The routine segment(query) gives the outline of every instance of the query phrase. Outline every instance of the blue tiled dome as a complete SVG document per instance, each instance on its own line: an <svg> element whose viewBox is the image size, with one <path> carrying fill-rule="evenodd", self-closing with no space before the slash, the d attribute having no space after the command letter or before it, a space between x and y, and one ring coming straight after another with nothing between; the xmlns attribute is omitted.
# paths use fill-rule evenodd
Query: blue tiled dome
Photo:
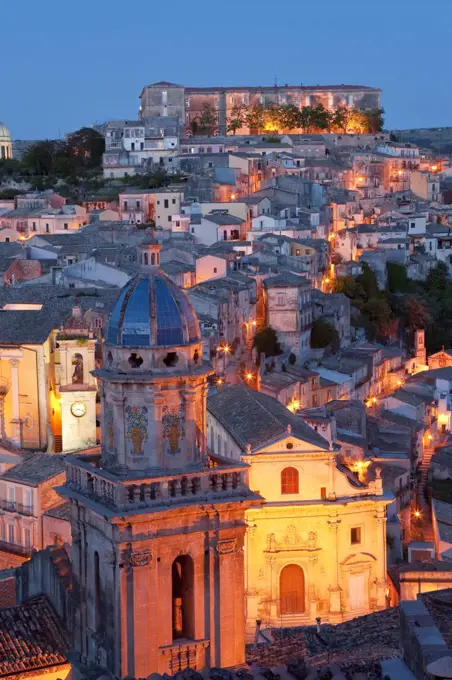
<svg viewBox="0 0 452 680"><path fill-rule="evenodd" d="M108 344L123 346L144 347L177 346L200 340L200 331L198 321L193 308L186 296L173 282L160 271L136 275L123 289L110 317L106 338Z"/></svg>

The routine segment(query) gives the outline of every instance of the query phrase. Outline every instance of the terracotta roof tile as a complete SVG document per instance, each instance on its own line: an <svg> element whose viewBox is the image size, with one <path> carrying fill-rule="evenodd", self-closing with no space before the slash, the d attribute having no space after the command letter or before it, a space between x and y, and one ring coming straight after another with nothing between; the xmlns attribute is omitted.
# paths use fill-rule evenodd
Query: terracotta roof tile
<svg viewBox="0 0 452 680"><path fill-rule="evenodd" d="M62 625L46 598L40 597L21 605L0 609L0 677L16 673L24 672L34 669L39 669L68 663L66 654L69 648L69 641Z"/></svg>

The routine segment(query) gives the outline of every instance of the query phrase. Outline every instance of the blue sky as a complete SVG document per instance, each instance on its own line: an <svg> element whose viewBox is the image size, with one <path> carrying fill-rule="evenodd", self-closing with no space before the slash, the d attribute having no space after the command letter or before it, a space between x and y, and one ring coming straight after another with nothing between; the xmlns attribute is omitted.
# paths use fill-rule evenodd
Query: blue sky
<svg viewBox="0 0 452 680"><path fill-rule="evenodd" d="M139 94L144 85L162 79L189 85L273 85L276 76L279 83L330 84L366 84L382 88L387 127L443 126L452 124L452 91L449 64L450 27L452 18L452 0L319 0L228 0L222 3L211 0L132 0L0 0L0 61L2 68L0 91L0 117L10 128L14 138L26 139L56 137L83 125L115 118L137 116Z"/></svg>

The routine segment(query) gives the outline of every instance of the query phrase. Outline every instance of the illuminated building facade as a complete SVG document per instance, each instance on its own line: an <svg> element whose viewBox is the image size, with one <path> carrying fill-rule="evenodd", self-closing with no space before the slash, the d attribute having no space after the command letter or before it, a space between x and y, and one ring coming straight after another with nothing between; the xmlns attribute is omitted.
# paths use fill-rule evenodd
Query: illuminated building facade
<svg viewBox="0 0 452 680"><path fill-rule="evenodd" d="M354 85L313 86L295 85L252 87L186 87L165 81L161 81L143 88L140 98L141 105L139 114L141 119L153 116L177 116L181 123L189 127L191 122L200 116L204 105L208 104L217 111L219 133L224 134L233 109L238 106L252 107L258 105L294 105L298 107L323 105L326 109L333 109L339 106L352 106L363 109L379 107L381 91L377 88ZM242 128L236 134L249 134L248 129Z"/></svg>
<svg viewBox="0 0 452 680"><path fill-rule="evenodd" d="M73 570L75 581L75 647L82 664L102 666L118 677L147 677L153 672L173 674L183 668L228 667L243 663L245 614L243 548L245 529L245 511L260 499L247 485L248 465L206 455L206 404L207 378L213 371L209 362L203 362L199 323L186 295L159 270L160 246L151 238L139 246L142 271L125 286L112 313L104 346L104 368L96 372L100 385L103 430L102 456L73 456L69 462L66 486L63 491L72 504Z"/></svg>
<svg viewBox="0 0 452 680"><path fill-rule="evenodd" d="M257 620L273 627L287 627L315 624L317 616L328 622L339 622L385 608L387 591L386 570L386 507L393 499L392 494L384 494L380 471L376 470L376 479L366 485L340 463L338 447L331 447L323 435L327 436L327 428L317 423L318 432L271 397L242 386L224 387L208 400L209 442L211 448L233 458L240 458L250 465L249 481L251 489L259 491L265 503L246 512L248 526L245 549L246 627L247 639L251 641Z"/></svg>

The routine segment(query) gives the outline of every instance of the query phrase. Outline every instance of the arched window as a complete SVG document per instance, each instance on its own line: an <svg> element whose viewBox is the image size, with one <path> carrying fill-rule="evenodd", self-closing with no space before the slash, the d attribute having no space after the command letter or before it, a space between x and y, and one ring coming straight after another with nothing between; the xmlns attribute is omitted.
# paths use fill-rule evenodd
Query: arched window
<svg viewBox="0 0 452 680"><path fill-rule="evenodd" d="M188 555L181 555L172 563L172 621L173 639L184 638L194 639L195 632L194 627L194 566L192 558Z"/></svg>
<svg viewBox="0 0 452 680"><path fill-rule="evenodd" d="M287 614L300 613L305 612L305 582L303 569L299 566L294 564L290 564L283 568L280 574L280 611L281 615Z"/></svg>
<svg viewBox="0 0 452 680"><path fill-rule="evenodd" d="M144 253L144 264L147 265L148 265L148 253Z"/></svg>
<svg viewBox="0 0 452 680"><path fill-rule="evenodd" d="M84 380L84 375L83 356L79 353L75 353L72 358L72 364L74 371L72 377L72 384L83 384Z"/></svg>
<svg viewBox="0 0 452 680"><path fill-rule="evenodd" d="M281 474L281 494L295 494L299 493L299 477L298 470L292 467L288 467L283 470Z"/></svg>
<svg viewBox="0 0 452 680"><path fill-rule="evenodd" d="M155 253L152 253L151 256L151 265L155 266Z"/></svg>

